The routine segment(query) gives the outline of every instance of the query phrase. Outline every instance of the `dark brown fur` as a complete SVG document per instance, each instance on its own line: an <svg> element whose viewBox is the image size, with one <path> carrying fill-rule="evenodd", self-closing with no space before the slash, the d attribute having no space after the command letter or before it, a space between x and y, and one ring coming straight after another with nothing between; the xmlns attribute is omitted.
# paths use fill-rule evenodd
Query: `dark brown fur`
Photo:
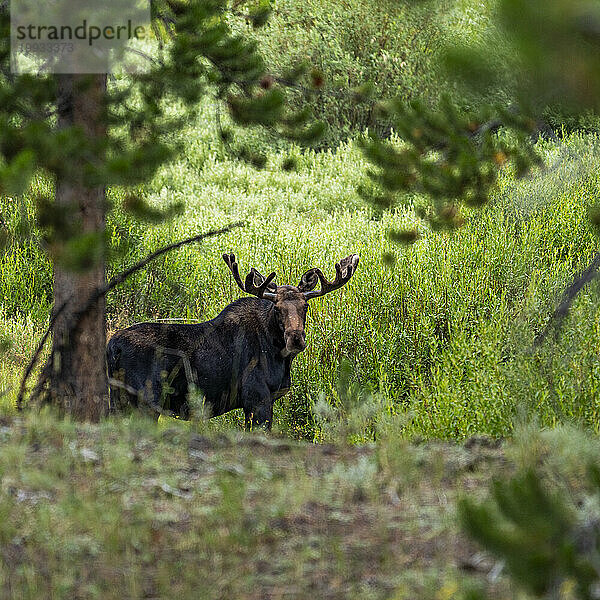
<svg viewBox="0 0 600 600"><path fill-rule="evenodd" d="M311 291L321 278L321 292L325 293L347 283L358 263L358 257L349 257L336 266L338 274L334 282L327 282L316 268L306 272L298 286L277 286L271 283L274 273L266 279L253 269L248 276L246 285L242 284L233 255L226 255L226 261L241 289L259 296L255 298L242 298L229 305L215 319L197 324L141 323L115 333L107 346L108 375L111 379L111 410L118 410L130 406L142 406L158 415L165 410L186 420L190 415L188 392L192 384L204 394L205 406L213 417L237 408L244 408L247 427L258 425L271 426L274 402L289 390L291 383L290 369L294 357L306 348L305 327L309 299L323 294Z"/></svg>

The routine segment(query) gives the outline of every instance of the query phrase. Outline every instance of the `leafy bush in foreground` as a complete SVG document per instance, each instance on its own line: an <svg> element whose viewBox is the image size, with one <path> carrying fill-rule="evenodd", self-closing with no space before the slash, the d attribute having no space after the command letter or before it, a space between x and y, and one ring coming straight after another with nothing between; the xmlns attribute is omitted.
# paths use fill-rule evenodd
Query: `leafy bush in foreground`
<svg viewBox="0 0 600 600"><path fill-rule="evenodd" d="M514 475L496 480L492 485L490 497L483 503L464 497L458 505L460 519L464 530L498 560L505 563L507 572L521 589L538 598L574 598L589 600L597 599L600 586L600 572L598 562L600 547L600 471L598 467L598 442L571 428L551 436L528 431L532 438L522 444L533 452L526 460L526 464ZM546 451L557 452L559 456L544 457Z"/></svg>

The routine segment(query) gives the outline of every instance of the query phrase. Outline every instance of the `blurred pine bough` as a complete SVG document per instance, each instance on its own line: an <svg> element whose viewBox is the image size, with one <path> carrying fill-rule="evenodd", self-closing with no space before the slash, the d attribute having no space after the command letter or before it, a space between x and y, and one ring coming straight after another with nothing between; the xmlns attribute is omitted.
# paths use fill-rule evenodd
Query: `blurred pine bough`
<svg viewBox="0 0 600 600"><path fill-rule="evenodd" d="M406 103L418 100L430 109L438 107L443 93L448 93L461 110L474 111L487 104L497 104L506 108L514 103L521 76L517 51L502 29L500 19L521 10L520 3L511 6L498 0L464 0L458 3L447 0L398 1L386 0L376 3L365 0L276 0L271 3L271 15L265 27L255 28L251 20L233 16L233 27L254 38L263 52L269 73L283 79L304 70L304 84L292 88L292 102L300 107L308 94L316 116L328 125L328 132L316 146L320 148L335 148L340 141L349 139L369 129L386 138L394 123L377 113L377 104L395 97ZM597 115L586 110L575 110L554 99L540 110L539 116L556 131L599 131L600 125ZM446 73L443 64L449 55L452 67L460 69L477 84L464 86ZM537 3L525 12L529 25L537 10ZM476 65L472 58L473 51L486 57Z"/></svg>
<svg viewBox="0 0 600 600"><path fill-rule="evenodd" d="M532 425L523 427L507 448L507 454L514 459L518 468L513 475L493 482L488 499L481 502L465 496L458 504L459 519L465 531L482 545L496 560L497 569L507 572L525 598L594 600L600 596L600 565L598 560L600 549L600 448L597 437L571 426L560 427L553 431L540 431ZM488 597L482 590L465 590L463 598L470 600L483 600Z"/></svg>

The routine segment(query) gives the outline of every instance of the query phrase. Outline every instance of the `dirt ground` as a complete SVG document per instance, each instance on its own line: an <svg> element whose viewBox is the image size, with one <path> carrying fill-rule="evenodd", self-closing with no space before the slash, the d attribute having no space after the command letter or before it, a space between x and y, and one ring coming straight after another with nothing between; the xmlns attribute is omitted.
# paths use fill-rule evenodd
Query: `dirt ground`
<svg viewBox="0 0 600 600"><path fill-rule="evenodd" d="M500 565L460 534L455 513L455 502L462 494L483 496L493 478L511 468L500 441L475 437L462 444L435 442L412 444L401 441L362 447L306 444L264 435L235 432L203 434L179 427L151 427L146 424L106 424L99 427L77 426L39 418L33 422L6 418L0 427L0 542L0 588L3 597L214 598L282 599L287 598L335 599L350 598L455 598L474 585L486 588L497 598L511 596Z"/></svg>

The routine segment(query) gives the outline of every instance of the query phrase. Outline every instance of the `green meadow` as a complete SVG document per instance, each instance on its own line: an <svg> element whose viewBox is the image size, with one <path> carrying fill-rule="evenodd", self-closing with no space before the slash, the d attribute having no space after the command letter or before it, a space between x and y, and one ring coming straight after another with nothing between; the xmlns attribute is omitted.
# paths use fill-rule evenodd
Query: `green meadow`
<svg viewBox="0 0 600 600"><path fill-rule="evenodd" d="M292 391L276 404L275 430L297 439L322 440L360 404L371 407L352 431L354 441L372 439L377 418L392 419L405 437L461 439L477 433L506 437L518 422L533 420L543 427L568 421L598 431L598 362L600 323L595 283L579 295L561 329L534 352L532 345L535 335L543 328L574 275L587 265L598 245L588 212L600 199L600 181L595 164L600 154L597 137L573 134L557 142L538 142L545 165L519 181L505 168L493 197L484 209L467 213L464 227L453 233L432 231L415 216L414 208L424 199L407 197L405 205L384 215L364 203L355 190L365 178L365 162L355 142L342 143L336 150L314 151L289 147L268 152L267 164L261 171L229 158L216 133L210 104L183 135L186 149L178 162L162 169L142 192L147 201L161 210L182 202L184 208L176 218L157 225L134 219L121 209L123 190L108 191L114 207L108 226L111 276L164 245L240 220L244 225L228 234L165 255L132 277L108 295L109 332L145 319L207 320L241 295L221 258L222 252L235 252L242 270L277 271L277 282L296 284L306 269L318 266L331 276L336 261L354 252L360 255L360 267L348 286L311 303L307 325L308 349L294 361ZM0 260L0 332L10 347L0 365L1 404L3 412L12 413L22 371L47 324L51 301L51 270L35 227L35 217L30 199L1 198L0 208L12 241ZM419 229L420 239L408 247L391 242L388 231L408 226ZM237 426L239 414L218 419L218 426ZM280 165L292 157L296 168L286 172ZM40 177L32 195L50 186Z"/></svg>

